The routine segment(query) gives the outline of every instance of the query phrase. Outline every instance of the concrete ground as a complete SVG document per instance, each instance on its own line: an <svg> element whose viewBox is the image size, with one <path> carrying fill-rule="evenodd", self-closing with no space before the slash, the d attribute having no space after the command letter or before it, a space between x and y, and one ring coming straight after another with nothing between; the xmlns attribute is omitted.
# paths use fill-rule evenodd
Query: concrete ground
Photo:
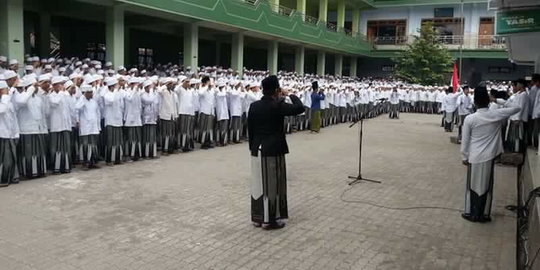
<svg viewBox="0 0 540 270"><path fill-rule="evenodd" d="M467 223L456 210L429 209L394 210L372 205L403 208L422 206L437 206L460 209L464 205L465 167L461 164L458 146L450 143L448 134L439 127L440 116L409 114L402 114L400 120L390 120L384 116L365 122L364 177L382 180L383 184L361 183L349 188L347 176L357 173L357 129L344 124L323 129L320 134L299 133L288 136L291 153L288 157L290 221L285 229L267 232L250 224L249 159L246 143L205 151L199 151L86 172L78 170L70 174L39 179L0 189L0 269L78 269L400 269L514 269L515 245L515 218L503 206L515 203L516 169L505 167L496 167L494 211L493 222L488 224Z"/></svg>

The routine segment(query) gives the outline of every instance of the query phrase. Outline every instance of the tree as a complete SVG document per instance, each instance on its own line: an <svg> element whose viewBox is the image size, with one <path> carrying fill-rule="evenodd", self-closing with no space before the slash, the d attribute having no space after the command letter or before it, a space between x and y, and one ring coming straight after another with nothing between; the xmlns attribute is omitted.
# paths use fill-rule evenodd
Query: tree
<svg viewBox="0 0 540 270"><path fill-rule="evenodd" d="M419 30L419 36L415 36L413 42L407 45L406 50L402 52L400 56L393 60L397 62L396 69L396 75L402 79L412 83L416 83L426 85L434 85L447 83L445 79L448 73L452 72L453 59L449 52L436 38L436 34L432 23L424 23Z"/></svg>

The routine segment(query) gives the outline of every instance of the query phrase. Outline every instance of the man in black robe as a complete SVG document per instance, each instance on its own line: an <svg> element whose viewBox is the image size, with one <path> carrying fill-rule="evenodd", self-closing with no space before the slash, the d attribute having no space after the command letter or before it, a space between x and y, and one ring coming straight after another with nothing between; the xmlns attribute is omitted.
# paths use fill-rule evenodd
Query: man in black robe
<svg viewBox="0 0 540 270"><path fill-rule="evenodd" d="M284 220L288 218L286 186L286 172L285 155L289 152L285 136L284 123L284 117L297 115L304 112L304 106L298 97L280 89L278 78L274 75L266 78L262 81L263 95L262 99L251 104L248 115L249 146L252 158L252 163L251 206L252 221L254 226L266 229L279 229L285 226ZM293 104L284 102L287 95Z"/></svg>

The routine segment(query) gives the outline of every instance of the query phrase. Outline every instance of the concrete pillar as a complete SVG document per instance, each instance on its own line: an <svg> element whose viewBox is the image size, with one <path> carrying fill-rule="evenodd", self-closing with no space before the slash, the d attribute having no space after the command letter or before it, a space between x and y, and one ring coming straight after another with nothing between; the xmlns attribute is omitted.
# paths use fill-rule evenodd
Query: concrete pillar
<svg viewBox="0 0 540 270"><path fill-rule="evenodd" d="M184 50L183 54L184 56L183 60L184 68L191 67L191 70L196 70L198 66L198 36L199 32L198 29L198 25L194 23L187 23L184 28Z"/></svg>
<svg viewBox="0 0 540 270"><path fill-rule="evenodd" d="M49 57L50 53L50 47L51 17L50 13L46 12L41 12L39 15L39 22L40 20L39 29L39 54L41 58Z"/></svg>
<svg viewBox="0 0 540 270"><path fill-rule="evenodd" d="M336 76L340 76L342 75L343 63L343 55L336 54L335 57L335 69L334 67L335 74Z"/></svg>
<svg viewBox="0 0 540 270"><path fill-rule="evenodd" d="M295 69L296 73L300 75L304 75L304 71L305 55L305 50L304 46L300 46L295 49Z"/></svg>
<svg viewBox="0 0 540 270"><path fill-rule="evenodd" d="M535 66L534 71L536 73L540 73L540 54L535 62Z"/></svg>
<svg viewBox="0 0 540 270"><path fill-rule="evenodd" d="M317 74L321 76L325 75L325 66L326 62L325 61L326 55L324 51L318 51L317 60Z"/></svg>
<svg viewBox="0 0 540 270"><path fill-rule="evenodd" d="M357 70L358 58L353 56L352 55L350 62L350 72L349 76L352 77L356 77L357 75Z"/></svg>
<svg viewBox="0 0 540 270"><path fill-rule="evenodd" d="M23 6L23 0L0 0L0 55L4 55L10 59L17 59L20 63L24 63L24 29ZM23 68L23 64L18 65Z"/></svg>
<svg viewBox="0 0 540 270"><path fill-rule="evenodd" d="M296 10L304 15L302 17L304 21L305 20L306 10L306 1L308 0L297 0L297 3Z"/></svg>
<svg viewBox="0 0 540 270"><path fill-rule="evenodd" d="M272 75L276 75L278 71L278 48L279 46L278 41L272 40L273 41L269 41L267 53L267 68L269 71L271 76Z"/></svg>
<svg viewBox="0 0 540 270"><path fill-rule="evenodd" d="M106 59L112 62L114 67L116 68L119 66L124 65L124 55L125 51L124 42L125 37L124 32L124 11L122 7L117 5L112 5L114 6L108 8L106 12Z"/></svg>
<svg viewBox="0 0 540 270"><path fill-rule="evenodd" d="M243 67L244 45L244 35L241 33L235 33L232 37L231 50L232 48L231 57L231 68L239 73L240 76L244 75L243 74Z"/></svg>
<svg viewBox="0 0 540 270"><path fill-rule="evenodd" d="M270 5L272 10L276 12L280 11L279 10L280 0L268 0L268 1Z"/></svg>
<svg viewBox="0 0 540 270"><path fill-rule="evenodd" d="M337 7L337 25L339 28L343 28L345 24L345 0L338 0Z"/></svg>
<svg viewBox="0 0 540 270"><path fill-rule="evenodd" d="M328 7L328 0L319 0L319 15L318 17L319 21L323 21L325 22L327 21Z"/></svg>
<svg viewBox="0 0 540 270"><path fill-rule="evenodd" d="M360 9L356 8L352 10L352 29L351 29L354 34L360 33L360 27L359 29L360 23Z"/></svg>

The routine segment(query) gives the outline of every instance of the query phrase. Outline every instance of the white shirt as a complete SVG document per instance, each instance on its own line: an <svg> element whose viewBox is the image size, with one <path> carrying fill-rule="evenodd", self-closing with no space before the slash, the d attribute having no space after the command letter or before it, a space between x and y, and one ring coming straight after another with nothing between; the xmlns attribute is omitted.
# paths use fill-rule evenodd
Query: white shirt
<svg viewBox="0 0 540 270"><path fill-rule="evenodd" d="M390 103L395 105L398 104L399 104L399 94L396 92L392 92L390 95L389 99Z"/></svg>
<svg viewBox="0 0 540 270"><path fill-rule="evenodd" d="M2 95L0 101L0 138L8 139L12 139L19 138L19 128L17 119L15 109L13 105L10 100L9 96L5 95Z"/></svg>
<svg viewBox="0 0 540 270"><path fill-rule="evenodd" d="M176 87L175 91L178 97L178 113L181 115L191 115L191 116L195 115L194 98L194 91L192 90L188 90L183 87L181 85L177 87Z"/></svg>
<svg viewBox="0 0 540 270"><path fill-rule="evenodd" d="M458 113L460 115L469 115L471 112L472 108L472 104L473 104L470 96L468 95L462 95L457 98Z"/></svg>
<svg viewBox="0 0 540 270"><path fill-rule="evenodd" d="M98 135L101 130L100 123L101 119L99 106L96 100L93 98L89 100L86 97L82 96L76 101L75 108L78 112L79 118L79 136Z"/></svg>
<svg viewBox="0 0 540 270"><path fill-rule="evenodd" d="M456 110L457 106L457 98L463 93L461 92L457 92L455 93L450 93L445 96L443 100L444 108L445 111L448 112L453 112Z"/></svg>
<svg viewBox="0 0 540 270"><path fill-rule="evenodd" d="M160 99L159 105L159 118L165 120L172 120L176 119L177 115L175 102L175 98L173 95L174 93L166 88L166 86L162 86L156 91L158 91Z"/></svg>
<svg viewBox="0 0 540 270"><path fill-rule="evenodd" d="M226 93L224 89L220 91L218 90L216 93L215 99L216 99L215 103L216 109L216 116L218 121L224 120L228 120L229 118L228 108L227 99L227 91Z"/></svg>
<svg viewBox="0 0 540 270"><path fill-rule="evenodd" d="M142 111L141 92L137 89L128 89L124 96L124 126L129 127L133 127L142 126Z"/></svg>
<svg viewBox="0 0 540 270"><path fill-rule="evenodd" d="M233 88L229 93L229 105L230 115L233 116L242 116L243 110L243 101L245 97L245 93Z"/></svg>
<svg viewBox="0 0 540 270"><path fill-rule="evenodd" d="M520 108L515 106L515 104L507 103L511 107L499 109L492 109L482 108L477 110L477 112L466 117L464 123L462 131L462 138L461 149L462 159L467 161L472 164L485 162L493 159L501 153L503 149L501 134L501 125L503 120L520 111Z"/></svg>
<svg viewBox="0 0 540 270"><path fill-rule="evenodd" d="M146 92L142 93L141 97L142 109L142 124L155 124L158 122L156 122L158 114L158 110L159 100L157 94L157 93L150 91L151 92Z"/></svg>
<svg viewBox="0 0 540 270"><path fill-rule="evenodd" d="M534 104L532 108L532 119L535 119L540 118L540 88L536 86L531 87L534 88L536 88L537 92L535 98Z"/></svg>
<svg viewBox="0 0 540 270"><path fill-rule="evenodd" d="M528 93L529 107L528 115L531 116L533 115L536 100L538 95L538 91L539 91L538 87L534 86L533 86L529 89Z"/></svg>
<svg viewBox="0 0 540 270"><path fill-rule="evenodd" d="M118 89L113 91L108 90L103 96L104 107L105 121L105 126L122 127L123 125L123 114L124 108L123 95Z"/></svg>
<svg viewBox="0 0 540 270"><path fill-rule="evenodd" d="M47 121L45 111L45 105L43 101L43 97L34 92L34 88L32 87L21 93L17 92L14 94L13 101L16 111L21 135L22 134L44 134L48 133Z"/></svg>
<svg viewBox="0 0 540 270"><path fill-rule="evenodd" d="M50 108L49 120L50 126L49 125L50 132L71 131L72 127L71 123L72 119L70 103L69 99L70 97L68 93L64 91L56 93L53 89L52 91L48 96Z"/></svg>
<svg viewBox="0 0 540 270"><path fill-rule="evenodd" d="M527 93L524 91L515 94L510 97L509 102L510 103L517 107L521 108L521 111L519 111L511 116L510 115L510 120L513 121L522 120L520 121L527 122L528 120L528 115L529 103Z"/></svg>
<svg viewBox="0 0 540 270"><path fill-rule="evenodd" d="M200 112L205 114L208 115L214 115L215 99L215 92L214 90L209 88L210 87L202 87L199 90Z"/></svg>

